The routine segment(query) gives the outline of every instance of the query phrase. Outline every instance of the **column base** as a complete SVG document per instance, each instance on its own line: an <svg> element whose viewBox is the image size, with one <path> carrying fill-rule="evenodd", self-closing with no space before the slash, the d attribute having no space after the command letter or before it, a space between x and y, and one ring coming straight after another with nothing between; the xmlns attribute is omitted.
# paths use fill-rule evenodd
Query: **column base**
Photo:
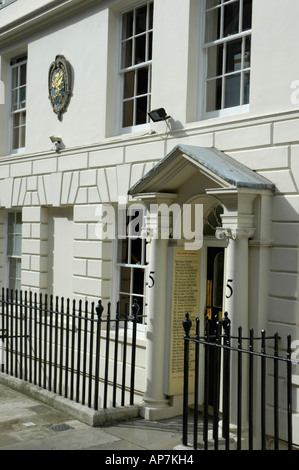
<svg viewBox="0 0 299 470"><path fill-rule="evenodd" d="M140 411L140 416L145 419L150 421L157 420L165 419L173 417L177 415L175 408L169 404L167 400L159 402L149 400L149 401L145 400L139 405Z"/></svg>

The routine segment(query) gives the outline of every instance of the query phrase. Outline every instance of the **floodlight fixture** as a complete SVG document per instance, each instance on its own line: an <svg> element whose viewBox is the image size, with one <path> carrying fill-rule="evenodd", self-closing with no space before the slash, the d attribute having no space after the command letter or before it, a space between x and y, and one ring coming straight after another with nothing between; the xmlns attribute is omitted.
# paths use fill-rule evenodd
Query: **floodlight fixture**
<svg viewBox="0 0 299 470"><path fill-rule="evenodd" d="M154 122L164 121L170 118L170 116L168 116L164 108L159 108L154 110L153 110L148 113L149 116L152 120Z"/></svg>

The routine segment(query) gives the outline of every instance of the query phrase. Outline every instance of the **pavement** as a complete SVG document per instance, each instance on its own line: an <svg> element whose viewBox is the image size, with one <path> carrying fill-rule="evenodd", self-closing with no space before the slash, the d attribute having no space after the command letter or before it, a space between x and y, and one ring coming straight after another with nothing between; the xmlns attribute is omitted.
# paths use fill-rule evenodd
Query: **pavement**
<svg viewBox="0 0 299 470"><path fill-rule="evenodd" d="M137 418L98 427L91 426L77 419L68 414L40 401L25 395L0 382L0 451L34 450L91 450L114 451L169 451L181 445L182 431L182 416L156 421L148 421L141 418Z"/></svg>

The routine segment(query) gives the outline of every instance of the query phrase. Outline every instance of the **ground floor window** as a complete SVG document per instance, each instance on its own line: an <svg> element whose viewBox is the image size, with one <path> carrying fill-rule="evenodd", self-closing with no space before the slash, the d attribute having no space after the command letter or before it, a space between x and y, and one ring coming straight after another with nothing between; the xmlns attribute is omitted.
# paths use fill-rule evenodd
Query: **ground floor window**
<svg viewBox="0 0 299 470"><path fill-rule="evenodd" d="M118 241L118 264L120 276L119 283L119 291L120 313L122 317L127 310L131 315L133 303L137 302L139 309L139 323L144 323L144 318L141 317L144 315L145 299L145 281L146 255L145 251L146 247L146 240L141 235L143 216L143 212L140 210L126 216L126 236L123 235Z"/></svg>
<svg viewBox="0 0 299 470"><path fill-rule="evenodd" d="M22 212L8 212L7 235L7 256L8 278L8 285L9 289L17 290L21 290L21 277L22 241Z"/></svg>

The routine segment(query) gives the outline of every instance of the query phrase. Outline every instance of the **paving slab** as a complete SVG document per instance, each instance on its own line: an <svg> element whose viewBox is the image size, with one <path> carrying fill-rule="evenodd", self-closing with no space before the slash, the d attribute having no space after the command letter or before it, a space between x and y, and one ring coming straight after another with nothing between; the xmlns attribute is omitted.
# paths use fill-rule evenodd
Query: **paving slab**
<svg viewBox="0 0 299 470"><path fill-rule="evenodd" d="M181 417L160 421L147 421L141 418L137 418L126 421L99 427L93 427L61 411L27 396L16 390L0 382L0 450L97 450L108 451L171 450L181 442L181 436L182 422Z"/></svg>

